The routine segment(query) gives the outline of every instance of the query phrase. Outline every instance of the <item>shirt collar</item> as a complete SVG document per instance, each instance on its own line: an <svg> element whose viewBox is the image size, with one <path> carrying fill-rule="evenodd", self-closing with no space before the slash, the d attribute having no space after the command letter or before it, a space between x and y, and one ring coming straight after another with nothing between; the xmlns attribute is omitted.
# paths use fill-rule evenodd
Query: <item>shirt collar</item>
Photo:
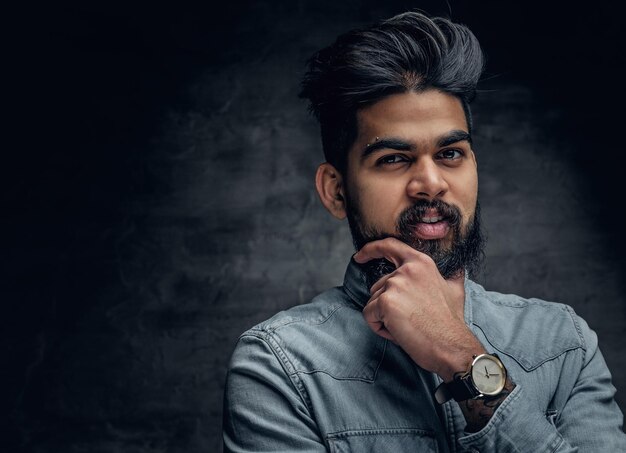
<svg viewBox="0 0 626 453"><path fill-rule="evenodd" d="M365 274L362 270L360 265L351 258L345 273L343 285L344 290L350 297L360 308L364 308L370 297L369 289L367 286Z"/></svg>

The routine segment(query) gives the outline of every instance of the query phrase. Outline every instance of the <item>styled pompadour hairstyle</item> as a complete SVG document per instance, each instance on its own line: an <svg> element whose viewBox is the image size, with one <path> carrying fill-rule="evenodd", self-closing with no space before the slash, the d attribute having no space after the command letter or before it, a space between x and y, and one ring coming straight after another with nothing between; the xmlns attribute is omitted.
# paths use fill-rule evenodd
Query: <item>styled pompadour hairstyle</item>
<svg viewBox="0 0 626 453"><path fill-rule="evenodd" d="M323 149L326 160L345 175L348 150L356 138L357 132L356 111L393 94L434 88L459 98L463 106L470 134L473 126L469 106L475 95L477 84L484 68L484 56L477 39L468 28L444 18L431 18L419 12L405 12L367 28L352 30L338 37L334 44L315 53L308 61L308 69L303 78L300 97L310 100L309 109L320 122Z"/></svg>

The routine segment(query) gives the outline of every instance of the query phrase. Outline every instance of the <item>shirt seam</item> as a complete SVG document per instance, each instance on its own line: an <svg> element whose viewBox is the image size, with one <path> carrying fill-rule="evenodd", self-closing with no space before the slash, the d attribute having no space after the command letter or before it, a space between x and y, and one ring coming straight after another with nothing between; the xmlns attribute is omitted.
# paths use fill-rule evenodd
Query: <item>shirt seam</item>
<svg viewBox="0 0 626 453"><path fill-rule="evenodd" d="M579 349L583 349L583 354L585 349L582 344L569 346L565 348L559 352L553 355L547 357L542 360L535 365L527 366L523 364L513 355L491 341L485 332L479 324L473 323L472 325L481 331L484 337L491 347L492 347L500 353L505 355L513 360L523 369L528 372L534 371L546 363L556 359L572 351Z"/></svg>
<svg viewBox="0 0 626 453"><path fill-rule="evenodd" d="M583 351L582 363L585 365L588 346L581 328L576 315L572 307L566 306L568 312L573 323L582 345L581 347Z"/></svg>
<svg viewBox="0 0 626 453"><path fill-rule="evenodd" d="M258 332L258 334L252 333L248 333L247 335L256 337L267 345L279 362L296 391L307 408L308 414L311 418L313 413L311 401L302 382L298 377L295 368L285 353L280 346L269 332Z"/></svg>
<svg viewBox="0 0 626 453"><path fill-rule="evenodd" d="M385 358L388 341L386 338L383 342L381 357L376 366L371 378L361 377L356 376L354 377L342 377L336 376L326 371L317 369L304 371L305 370L296 370L294 365L293 374L300 374L311 375L321 373L319 374L324 374L336 380L343 381L359 381L369 383L375 382L381 365Z"/></svg>
<svg viewBox="0 0 626 453"><path fill-rule="evenodd" d="M401 427L395 428L371 428L351 429L332 432L327 434L327 439L336 439L351 436L365 436L375 434L404 434L417 433L426 435L434 439L436 434L433 430L423 429L424 428Z"/></svg>
<svg viewBox="0 0 626 453"><path fill-rule="evenodd" d="M266 333L271 334L282 328L287 326L291 324L300 323L311 325L319 325L323 324L329 320L338 311L343 308L348 308L342 303L337 303L337 305L331 306L331 310L322 320L318 320L314 321L303 318L299 318L295 319L294 318L288 319L278 322L274 324L270 324L259 326L254 327L249 330L249 332L253 331Z"/></svg>

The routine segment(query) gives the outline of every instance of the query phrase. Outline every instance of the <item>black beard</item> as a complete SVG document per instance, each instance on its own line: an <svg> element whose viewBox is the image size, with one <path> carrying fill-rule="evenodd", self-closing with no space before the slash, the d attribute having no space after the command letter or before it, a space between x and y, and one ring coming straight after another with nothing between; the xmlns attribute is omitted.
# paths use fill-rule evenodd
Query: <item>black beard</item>
<svg viewBox="0 0 626 453"><path fill-rule="evenodd" d="M484 256L484 241L480 226L480 207L477 201L474 214L462 232L462 215L457 207L438 200L420 200L402 212L396 224L397 234L385 233L372 228L364 227L356 200L349 200L347 212L348 221L356 250L360 250L366 243L389 237L394 237L404 242L413 248L430 256L436 264L441 275L447 280L465 270L471 276L478 270ZM414 232L415 226L428 209L436 209L441 216L447 221L452 231L452 243L446 247L444 240L424 240L415 236ZM368 288L372 286L381 277L394 271L396 267L386 259L376 259L361 265L366 275Z"/></svg>

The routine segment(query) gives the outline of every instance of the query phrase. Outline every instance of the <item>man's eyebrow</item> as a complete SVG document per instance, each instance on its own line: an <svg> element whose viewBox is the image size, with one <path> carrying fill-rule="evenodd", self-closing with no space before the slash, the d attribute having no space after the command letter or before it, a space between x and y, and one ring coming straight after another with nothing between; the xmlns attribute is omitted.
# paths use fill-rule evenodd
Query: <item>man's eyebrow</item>
<svg viewBox="0 0 626 453"><path fill-rule="evenodd" d="M392 138L383 138L367 145L364 149L362 153L361 159L365 159L370 155L375 152L382 149L392 149L402 151L410 151L414 149L414 145L402 139L390 137ZM440 137L437 143L437 147L444 147L462 141L468 141L471 145L472 141L471 136L468 132L461 130L453 130Z"/></svg>
<svg viewBox="0 0 626 453"><path fill-rule="evenodd" d="M471 136L468 132L461 130L454 130L447 133L439 139L437 143L437 147L444 147L462 141L466 141L471 144L472 142Z"/></svg>
<svg viewBox="0 0 626 453"><path fill-rule="evenodd" d="M367 145L363 150L361 158L364 159L371 154L379 150L384 149L393 149L401 151L409 151L413 148L412 144L400 139L394 138L385 138L376 141Z"/></svg>

